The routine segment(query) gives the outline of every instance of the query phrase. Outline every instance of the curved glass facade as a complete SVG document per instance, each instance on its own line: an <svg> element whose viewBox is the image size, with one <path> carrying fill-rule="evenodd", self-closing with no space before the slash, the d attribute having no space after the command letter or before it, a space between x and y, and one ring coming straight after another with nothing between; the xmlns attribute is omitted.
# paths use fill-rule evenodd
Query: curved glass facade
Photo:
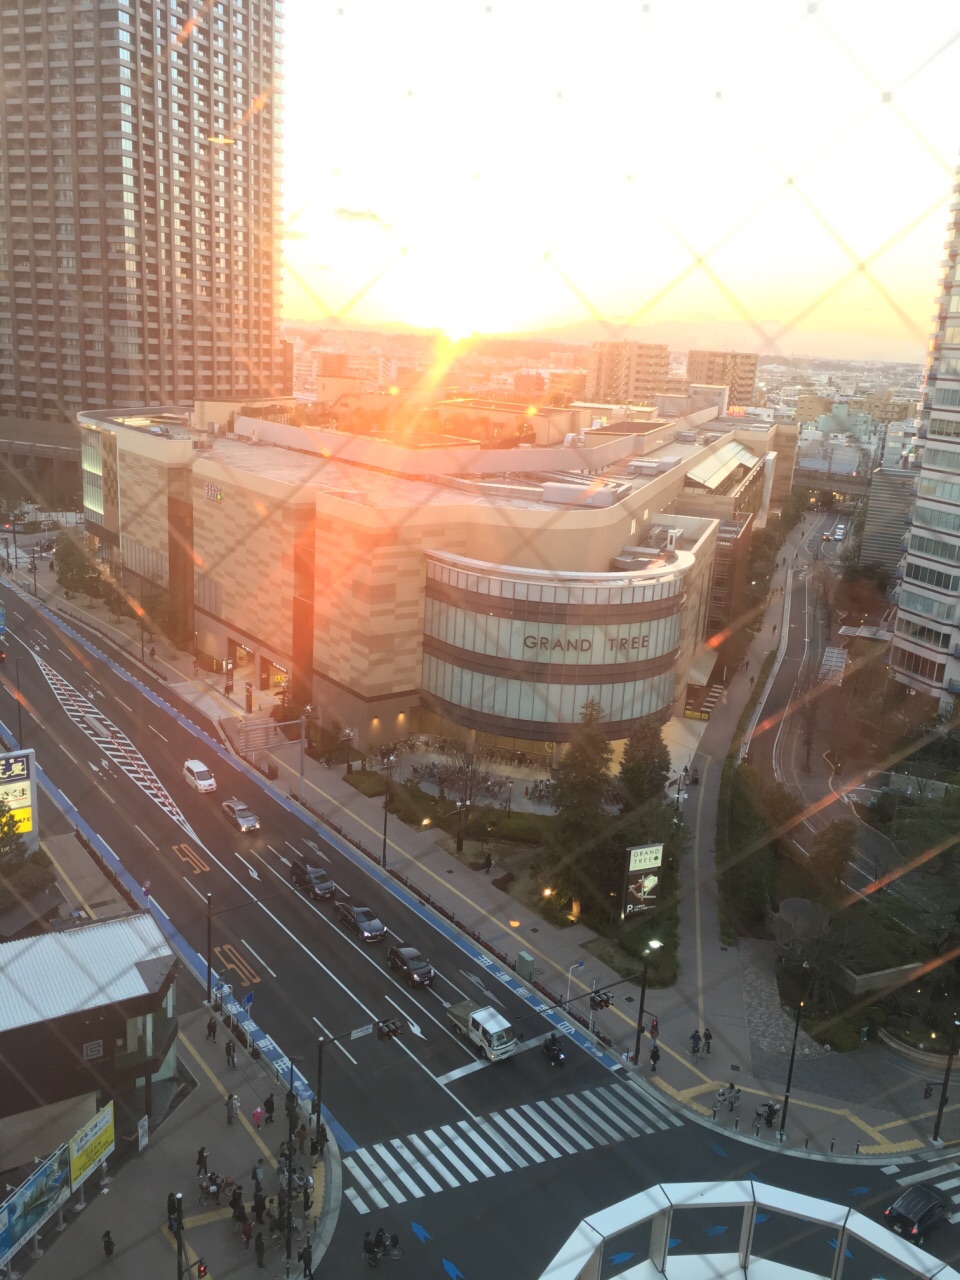
<svg viewBox="0 0 960 1280"><path fill-rule="evenodd" d="M497 734L542 741L568 739L588 698L600 701L610 736L624 736L638 718L668 714L673 700L685 575L693 560L689 552L666 553L642 571L612 574L554 573L491 565L437 553L428 556L423 647L422 688L426 705L463 726Z"/></svg>

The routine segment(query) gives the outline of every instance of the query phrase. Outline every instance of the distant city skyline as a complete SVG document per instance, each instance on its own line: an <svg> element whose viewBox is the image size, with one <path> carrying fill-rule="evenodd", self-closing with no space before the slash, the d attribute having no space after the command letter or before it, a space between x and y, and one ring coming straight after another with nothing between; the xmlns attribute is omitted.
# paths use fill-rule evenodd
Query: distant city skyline
<svg viewBox="0 0 960 1280"><path fill-rule="evenodd" d="M682 6L614 0L589 12L571 0L456 5L430 0L332 4L287 0L284 83L285 319L444 331L454 338L479 333L541 334L579 342L628 336L681 348L702 346L820 356L922 361L930 331L960 135L948 93L960 70L956 11L946 0L927 0L881 15L863 0L816 4L733 0L721 10L701 0Z"/></svg>

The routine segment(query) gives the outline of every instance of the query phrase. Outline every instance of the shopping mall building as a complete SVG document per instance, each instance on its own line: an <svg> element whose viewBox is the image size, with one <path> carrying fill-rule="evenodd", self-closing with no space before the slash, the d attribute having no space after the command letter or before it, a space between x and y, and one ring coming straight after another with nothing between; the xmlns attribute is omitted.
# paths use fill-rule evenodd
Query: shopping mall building
<svg viewBox="0 0 960 1280"><path fill-rule="evenodd" d="M204 666L233 661L236 679L270 691L288 681L296 704L313 703L325 721L353 727L359 746L391 741L417 730L521 748L567 741L587 698L600 700L611 739L623 738L640 717L667 718L682 705L689 681L704 683L711 664L707 618L735 617L742 603L744 563L714 575L719 530L766 520L778 467L774 427L721 418L717 405L681 419L591 425L552 444L491 448L443 434L412 445L330 429L288 426L279 412L220 402L183 408L80 413L85 526L92 548L136 600L163 600L185 646L193 646Z"/></svg>

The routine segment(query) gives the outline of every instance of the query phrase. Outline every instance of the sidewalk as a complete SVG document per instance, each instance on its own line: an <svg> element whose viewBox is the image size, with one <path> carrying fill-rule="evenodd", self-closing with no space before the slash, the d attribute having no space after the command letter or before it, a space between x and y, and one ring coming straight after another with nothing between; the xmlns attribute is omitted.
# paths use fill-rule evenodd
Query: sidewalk
<svg viewBox="0 0 960 1280"><path fill-rule="evenodd" d="M720 945L713 855L717 794L722 766L738 721L751 692L749 676L757 674L767 653L779 643L786 569L778 566L763 621L748 654L749 671L736 673L706 729L694 757L702 782L687 795L685 815L692 832L692 848L681 864L680 979L671 990L649 992L645 1008L659 1017L661 1060L655 1086L697 1114L709 1117L716 1088L733 1080L743 1091L743 1128L749 1130L756 1103L782 1096L794 1020L780 1008L769 952ZM597 1026L621 1055L633 1055L639 992L582 948L595 936L582 924L560 930L494 886L492 876L470 870L439 843L436 833L411 829L391 817L388 828L388 864L513 963L521 950L534 956L536 980L564 999L569 981L573 994L614 987L615 1005L597 1015ZM828 1055L800 1032L787 1138L789 1147L825 1151L851 1156L860 1142L875 1155L928 1149L931 1114L911 1115L920 1091L904 1092L904 1070L887 1050L871 1046L848 1055ZM344 780L342 765L329 768L306 758L303 799L312 811L337 824L349 839L379 853L383 826L383 801L364 797ZM224 697L221 677L194 674L192 656L173 650L158 638L156 658L145 663L218 725L226 717L242 718L238 701ZM284 742L269 752L281 772L277 785L295 797L299 794L300 744ZM114 624L101 607L93 613L92 623L139 658L139 635L133 623ZM714 1037L711 1056L695 1063L688 1050L690 1032L709 1026ZM42 589L41 594L66 617L85 618L90 612L76 601L64 603L58 590ZM802 525L791 534L781 553L789 567L804 535ZM950 1138L960 1105L948 1108L945 1132ZM641 1075L648 1075L649 1038L641 1046ZM17 573L13 578L28 592L33 588Z"/></svg>
<svg viewBox="0 0 960 1280"><path fill-rule="evenodd" d="M105 1264L101 1236L110 1229L117 1248L109 1265L114 1280L136 1280L174 1274L176 1250L174 1238L166 1227L166 1197L170 1191L182 1193L188 1263L203 1257L213 1276L280 1278L285 1270L285 1243L271 1244L269 1228L254 1224L254 1235L261 1229L267 1242L265 1268L258 1269L252 1243L247 1251L235 1231L226 1193L218 1206L200 1206L195 1157L201 1144L208 1148L208 1169L242 1184L248 1214L253 1194L251 1170L261 1156L267 1169L264 1184L267 1199L277 1195L276 1154L286 1132L283 1085L272 1080L262 1066L240 1050L237 1070L227 1068L223 1048L228 1034L220 1022L216 1045L206 1040L205 1027L210 1011L202 1006L180 1017L178 1055L197 1085L153 1133L147 1149L116 1168L111 1160L107 1185L101 1188L96 1174L85 1188L86 1208L64 1210L66 1229L44 1228L43 1257L32 1262L29 1245L15 1260L17 1270L35 1280L58 1280L100 1275ZM338 1208L332 1186L340 1182L335 1170L340 1158L332 1142L314 1172L314 1206L306 1227L313 1233L315 1263L332 1235ZM251 1121L251 1111L272 1089L277 1102L277 1121L258 1132ZM225 1098L230 1090L239 1096L242 1110L233 1125L226 1124ZM305 1232L294 1231L291 1276L302 1274L297 1258ZM309 1151L295 1164L310 1167ZM303 1222L302 1206L298 1197L295 1217ZM323 1220L322 1238L315 1225Z"/></svg>

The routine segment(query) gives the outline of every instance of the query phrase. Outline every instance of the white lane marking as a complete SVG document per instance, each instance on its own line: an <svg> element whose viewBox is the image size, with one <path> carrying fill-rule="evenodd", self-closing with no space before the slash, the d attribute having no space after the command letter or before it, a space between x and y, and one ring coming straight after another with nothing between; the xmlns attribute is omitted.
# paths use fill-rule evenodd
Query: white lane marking
<svg viewBox="0 0 960 1280"><path fill-rule="evenodd" d="M474 1166L478 1169L484 1177L494 1177L494 1170L482 1160L456 1131L449 1125L442 1125L441 1130L448 1138Z"/></svg>
<svg viewBox="0 0 960 1280"><path fill-rule="evenodd" d="M435 1145L449 1163L460 1175L463 1179L470 1183L475 1183L479 1181L478 1176L455 1155L450 1151L449 1146L442 1136L432 1130L425 1130L423 1136Z"/></svg>
<svg viewBox="0 0 960 1280"><path fill-rule="evenodd" d="M63 655L63 656L69 660L71 660L71 655L64 650L58 646L57 651Z"/></svg>
<svg viewBox="0 0 960 1280"><path fill-rule="evenodd" d="M61 742L60 748L77 767L81 767L80 763L68 748L66 748Z"/></svg>
<svg viewBox="0 0 960 1280"><path fill-rule="evenodd" d="M135 828L143 838L157 850L159 849L159 845L136 824L134 824Z"/></svg>
<svg viewBox="0 0 960 1280"><path fill-rule="evenodd" d="M398 1003L389 996L385 996L387 1002L391 1004L394 1008L398 1010L406 1021L412 1034L421 1039L426 1039L418 1024L412 1019Z"/></svg>
<svg viewBox="0 0 960 1280"><path fill-rule="evenodd" d="M409 1151L405 1148L401 1139L391 1139L391 1144L409 1165L417 1177L433 1192L439 1192L443 1189L440 1183L436 1181L421 1162Z"/></svg>
<svg viewBox="0 0 960 1280"><path fill-rule="evenodd" d="M622 1129L631 1137L639 1136L637 1130L630 1121L633 1117L622 1115L607 1102L603 1100L598 1091L588 1091L583 1095L616 1126ZM642 1126L642 1131L649 1134L653 1132L652 1127L644 1122ZM633 1123L640 1123L638 1120Z"/></svg>
<svg viewBox="0 0 960 1280"><path fill-rule="evenodd" d="M373 1148L382 1162L388 1167L396 1178L406 1186L411 1195L417 1198L422 1198L426 1193L405 1171L383 1144L375 1144Z"/></svg>
<svg viewBox="0 0 960 1280"><path fill-rule="evenodd" d="M479 1129L486 1135L490 1142L497 1145L506 1152L510 1159L520 1168L529 1167L529 1162L513 1148L499 1132L484 1119L480 1118L476 1122Z"/></svg>
<svg viewBox="0 0 960 1280"><path fill-rule="evenodd" d="M898 1184L905 1186L929 1180L933 1177L960 1170L960 1165L952 1163L936 1166L927 1165L923 1172L908 1175L897 1179Z"/></svg>
<svg viewBox="0 0 960 1280"><path fill-rule="evenodd" d="M314 1016L313 1020L321 1029L324 1033L347 1058L354 1066L358 1065L356 1060L349 1052L346 1048L343 1043L334 1040L327 1028L321 1023L319 1019Z"/></svg>
<svg viewBox="0 0 960 1280"><path fill-rule="evenodd" d="M294 845L289 841L285 840L284 842L291 851L295 854L298 859L302 856L301 851Z"/></svg>
<svg viewBox="0 0 960 1280"><path fill-rule="evenodd" d="M504 1008L503 1002L491 991L485 986L481 978L464 970L460 969L459 971L464 978L482 992L488 1000Z"/></svg>
<svg viewBox="0 0 960 1280"><path fill-rule="evenodd" d="M342 1161L344 1167L348 1169L367 1195L369 1199L373 1201L376 1206L382 1209L389 1207L388 1201L384 1198L370 1181L362 1170L358 1168L354 1160L349 1157Z"/></svg>
<svg viewBox="0 0 960 1280"><path fill-rule="evenodd" d="M609 1139L599 1129L595 1129L585 1121L583 1117L574 1112L567 1101L561 1098L554 1098L552 1104L568 1116L574 1125L579 1126L587 1133L593 1136L598 1145L608 1145Z"/></svg>
<svg viewBox="0 0 960 1280"><path fill-rule="evenodd" d="M328 856L312 839L304 838L304 843L311 848L316 855L325 861L330 862L330 858Z"/></svg>
<svg viewBox="0 0 960 1280"><path fill-rule="evenodd" d="M555 1111L547 1101L542 1100L530 1105L542 1109L549 1118L551 1124L557 1129L562 1129L577 1143L585 1149L593 1149L593 1144ZM558 1132L557 1137L561 1137Z"/></svg>
<svg viewBox="0 0 960 1280"><path fill-rule="evenodd" d="M15 617L22 621L25 621L25 616L19 613L15 610L11 610L11 611Z"/></svg>
<svg viewBox="0 0 960 1280"><path fill-rule="evenodd" d="M516 1126L511 1124L497 1113L492 1113L487 1120L506 1130L509 1138L524 1150L536 1163L544 1163L546 1158L538 1149L530 1145L516 1130Z"/></svg>
<svg viewBox="0 0 960 1280"><path fill-rule="evenodd" d="M158 736L165 742L169 741L162 733L151 724L148 724L148 727Z"/></svg>
<svg viewBox="0 0 960 1280"><path fill-rule="evenodd" d="M417 1135L411 1135L408 1139L420 1152L423 1157L431 1164L450 1187L457 1188L460 1184L443 1164Z"/></svg>
<svg viewBox="0 0 960 1280"><path fill-rule="evenodd" d="M197 887L190 878L185 875L181 877L186 885L193 890L205 905L207 905L206 897Z"/></svg>
<svg viewBox="0 0 960 1280"><path fill-rule="evenodd" d="M602 1131L609 1135L608 1139L617 1142L622 1141L622 1135L620 1131L601 1118L592 1107L589 1107L584 1099L576 1095L569 1095L567 1100L571 1106L582 1112Z"/></svg>
<svg viewBox="0 0 960 1280"><path fill-rule="evenodd" d="M511 1117L516 1125L520 1125L527 1133L532 1140L539 1143L548 1153L553 1158L559 1158L560 1152L547 1141L516 1108L508 1108L505 1113Z"/></svg>
<svg viewBox="0 0 960 1280"><path fill-rule="evenodd" d="M367 1149L359 1149L354 1153L354 1159L362 1159L369 1167L374 1176L379 1180L380 1184L394 1200L398 1204L404 1203L407 1197L399 1189L375 1160Z"/></svg>
<svg viewBox="0 0 960 1280"><path fill-rule="evenodd" d="M267 972L275 979L277 978L276 972L263 960L246 940L241 938L241 942Z"/></svg>
<svg viewBox="0 0 960 1280"><path fill-rule="evenodd" d="M132 715L134 714L133 710L128 704L118 697L114 696L114 700L122 706Z"/></svg>
<svg viewBox="0 0 960 1280"><path fill-rule="evenodd" d="M643 1117L642 1121L637 1121L647 1125L652 1123L656 1129L663 1131L668 1128L667 1123L657 1114L652 1111L647 1112L637 1095L632 1093L622 1085L616 1084L606 1091L613 1095L619 1105L627 1107L627 1114L633 1116L639 1115Z"/></svg>
<svg viewBox="0 0 960 1280"><path fill-rule="evenodd" d="M559 1130L560 1126L559 1119L551 1114L543 1115L530 1104L523 1104L520 1109L532 1124L542 1126L554 1141L564 1148L566 1154L580 1154L577 1150L563 1135Z"/></svg>
<svg viewBox="0 0 960 1280"><path fill-rule="evenodd" d="M491 1064L485 1059L480 1059L474 1062L466 1064L456 1069L452 1070L437 1078L438 1083L449 1083L464 1076L485 1068Z"/></svg>
<svg viewBox="0 0 960 1280"><path fill-rule="evenodd" d="M168 914L156 900L156 899L151 896L150 903L169 921L170 918Z"/></svg>
<svg viewBox="0 0 960 1280"><path fill-rule="evenodd" d="M345 1188L345 1194L359 1214L366 1214L372 1211L353 1188Z"/></svg>
<svg viewBox="0 0 960 1280"><path fill-rule="evenodd" d="M284 865L288 867L291 865L289 859L277 850L271 845L267 844L267 848L284 863Z"/></svg>
<svg viewBox="0 0 960 1280"><path fill-rule="evenodd" d="M495 1163L502 1172L512 1172L511 1166L505 1162L496 1150L492 1149L488 1141L486 1145L481 1145L484 1155ZM473 1141L479 1143L477 1134L467 1121L458 1121L456 1127L461 1130Z"/></svg>
<svg viewBox="0 0 960 1280"><path fill-rule="evenodd" d="M257 880L260 880L260 875L236 850L233 855L246 867L248 872L251 877Z"/></svg>

